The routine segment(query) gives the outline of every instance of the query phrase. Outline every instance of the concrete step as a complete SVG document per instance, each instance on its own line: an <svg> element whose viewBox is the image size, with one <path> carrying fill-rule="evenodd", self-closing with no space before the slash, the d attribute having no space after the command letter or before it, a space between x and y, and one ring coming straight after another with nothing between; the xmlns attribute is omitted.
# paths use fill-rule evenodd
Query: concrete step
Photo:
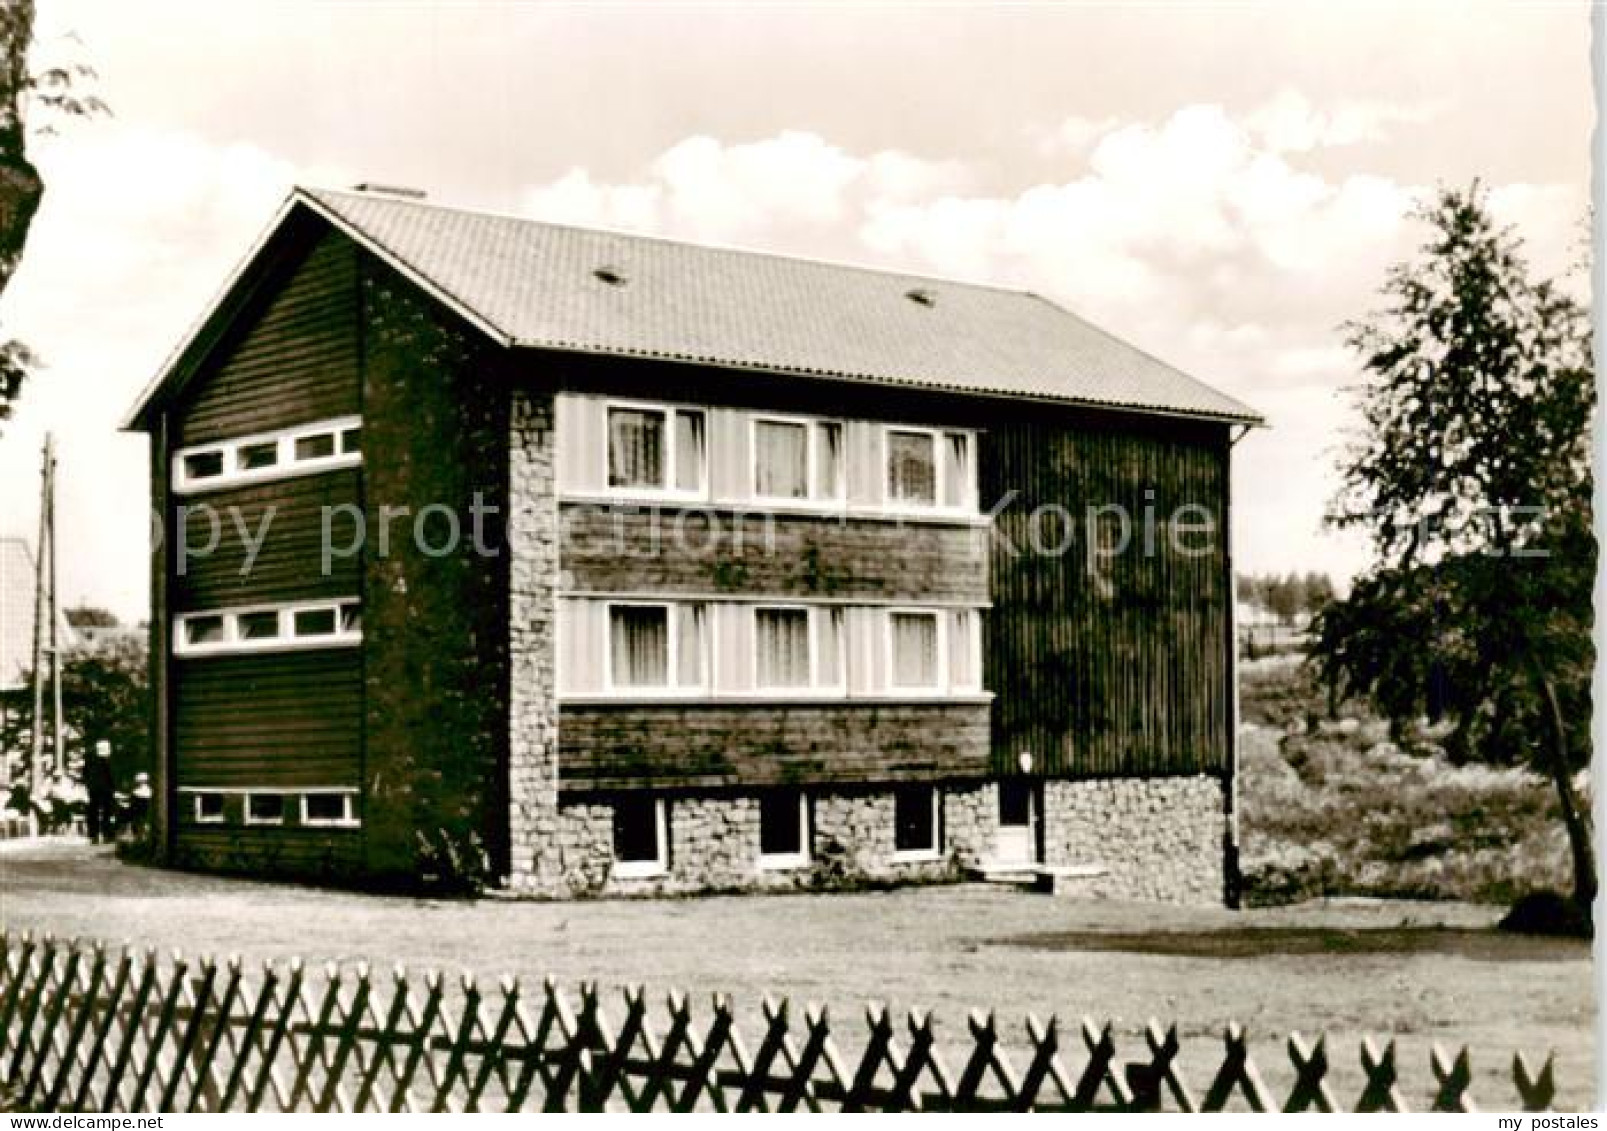
<svg viewBox="0 0 1607 1131"><path fill-rule="evenodd" d="M1108 868L1099 864L1061 865L1052 866L1033 863L982 861L975 870L975 876L985 882L1005 884L1048 894L1062 894L1077 890L1087 881L1100 878L1108 874Z"/></svg>

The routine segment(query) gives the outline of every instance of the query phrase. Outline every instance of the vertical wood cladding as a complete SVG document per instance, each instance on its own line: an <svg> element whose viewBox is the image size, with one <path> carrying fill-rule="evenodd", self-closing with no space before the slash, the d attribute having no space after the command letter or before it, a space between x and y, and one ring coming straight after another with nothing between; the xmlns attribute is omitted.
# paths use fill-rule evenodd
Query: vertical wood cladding
<svg viewBox="0 0 1607 1131"><path fill-rule="evenodd" d="M355 738L361 725L362 703L360 652L355 646L258 654L181 659L173 662L175 715L173 734L179 785L186 787L217 786L235 787L354 786L359 779L359 746Z"/></svg>
<svg viewBox="0 0 1607 1131"><path fill-rule="evenodd" d="M417 878L420 840L482 841L497 871L506 870L508 591L505 543L508 460L508 399L501 356L489 342L378 260L363 259L365 510L368 546L363 594L366 713L365 833L368 871L382 878ZM474 543L476 507L481 514L478 549Z"/></svg>
<svg viewBox="0 0 1607 1131"><path fill-rule="evenodd" d="M308 245L293 242L283 251L282 282L276 289L271 281L257 309L245 315L212 355L218 358L187 388L178 412L174 446L185 446L359 412L359 355L356 248L347 238L330 232Z"/></svg>
<svg viewBox="0 0 1607 1131"><path fill-rule="evenodd" d="M983 508L1017 492L996 520L992 567L993 606L985 623L985 681L997 694L994 709L994 764L998 773L1016 772L1020 753L1031 752L1035 773L1056 777L1229 772L1228 603L1232 599L1226 561L1227 436L1225 427L1042 411L1029 418L1013 415L995 421L981 447ZM1119 529L1112 511L1094 525L1107 540L1100 551L1090 545L1090 508L1120 508L1132 524L1129 546L1113 554Z"/></svg>

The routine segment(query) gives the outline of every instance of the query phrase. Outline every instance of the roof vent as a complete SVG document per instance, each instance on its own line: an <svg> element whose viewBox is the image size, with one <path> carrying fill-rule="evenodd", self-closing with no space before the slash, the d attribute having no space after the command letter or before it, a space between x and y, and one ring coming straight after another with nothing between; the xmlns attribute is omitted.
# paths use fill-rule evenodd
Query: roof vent
<svg viewBox="0 0 1607 1131"><path fill-rule="evenodd" d="M428 197L424 190L406 186L401 186L372 182L362 182L353 186L354 191L391 196L412 200L424 200Z"/></svg>
<svg viewBox="0 0 1607 1131"><path fill-rule="evenodd" d="M936 305L936 296L929 290L922 288L915 288L906 292L905 297L912 302L920 306L930 308Z"/></svg>
<svg viewBox="0 0 1607 1131"><path fill-rule="evenodd" d="M619 271L611 267L605 266L594 269L592 273L595 278L609 286L618 287L623 286L626 282L626 277Z"/></svg>

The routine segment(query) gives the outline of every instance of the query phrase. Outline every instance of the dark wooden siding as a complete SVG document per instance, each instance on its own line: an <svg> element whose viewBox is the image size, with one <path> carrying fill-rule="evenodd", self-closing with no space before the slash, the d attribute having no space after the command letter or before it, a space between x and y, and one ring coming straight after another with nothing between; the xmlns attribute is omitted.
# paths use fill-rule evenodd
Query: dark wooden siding
<svg viewBox="0 0 1607 1131"><path fill-rule="evenodd" d="M241 787L356 786L360 781L359 735L362 707L360 651L356 647L181 659L173 666L174 730L178 784L185 787L220 786Z"/></svg>
<svg viewBox="0 0 1607 1131"><path fill-rule="evenodd" d="M1224 427L1044 412L994 420L981 453L983 506L1017 493L998 517L992 563L993 608L985 623L985 680L997 696L994 709L994 761L999 772L1012 772L1024 751L1032 754L1036 771L1052 777L1229 772L1228 603L1231 597L1225 554L1227 439ZM1132 542L1124 553L1102 559L1089 557L1088 507L1119 506L1132 518ZM1190 504L1205 508L1181 516L1198 525L1208 516L1215 531L1174 542L1166 520ZM1067 541L1063 513L1075 523L1065 553L1053 552ZM1203 547L1204 553L1181 553L1180 546Z"/></svg>
<svg viewBox="0 0 1607 1131"><path fill-rule="evenodd" d="M175 446L185 446L359 412L359 356L356 247L343 236L328 233L305 249L287 248L281 287L266 289L271 297L240 321L213 356L219 359L203 371L186 390L176 417Z"/></svg>
<svg viewBox="0 0 1607 1131"><path fill-rule="evenodd" d="M564 789L639 787L705 787L816 782L850 783L980 777L988 772L988 708L984 705L891 704L675 705L649 707L622 705L562 707L559 726L561 783Z"/></svg>
<svg viewBox="0 0 1607 1131"><path fill-rule="evenodd" d="M314 226L294 225L264 253L264 268L238 306L236 321L214 341L171 410L168 444L175 448L360 413L357 256L350 241ZM174 787L356 787L362 781L362 655L356 647L172 659L169 670L167 735ZM217 607L359 594L362 568L357 557L336 561L327 576L320 567L321 508L361 503L361 471L346 469L179 497L166 494L165 615ZM362 833L352 830L194 826L181 792L172 813L174 861L199 866L311 875L348 868L361 857ZM186 560L184 576L177 573L177 507L210 507L221 519L221 537L216 551ZM248 573L241 572L246 556L235 514L256 539L267 508L274 509L267 537ZM206 521L199 510L190 518L192 546L204 542Z"/></svg>
<svg viewBox="0 0 1607 1131"><path fill-rule="evenodd" d="M197 825L183 812L179 822L175 862L181 866L218 871L336 881L351 879L361 866L361 833L357 830L293 827L243 827L237 823L229 825ZM230 809L231 814L238 811L237 805Z"/></svg>
<svg viewBox="0 0 1607 1131"><path fill-rule="evenodd" d="M347 468L177 499L179 506L188 507L186 543L197 550L206 546L214 523L220 533L215 551L186 555L185 572L173 576L170 601L175 612L266 602L356 596L361 588L361 555L344 553L353 543L357 519L349 508L360 498L360 471ZM323 524L327 507L331 533L330 544L342 554L331 554L327 572L322 563ZM257 547L256 558L250 559L251 547Z"/></svg>
<svg viewBox="0 0 1607 1131"><path fill-rule="evenodd" d="M988 588L987 532L980 528L949 525L767 515L749 512L611 507L568 503L562 507L561 561L566 592L667 592L919 600L986 601Z"/></svg>

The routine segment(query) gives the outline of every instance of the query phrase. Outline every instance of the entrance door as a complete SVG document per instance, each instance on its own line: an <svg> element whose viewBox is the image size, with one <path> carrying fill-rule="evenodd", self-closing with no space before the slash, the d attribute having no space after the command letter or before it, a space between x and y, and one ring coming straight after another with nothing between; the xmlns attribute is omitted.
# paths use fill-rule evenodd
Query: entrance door
<svg viewBox="0 0 1607 1131"><path fill-rule="evenodd" d="M1037 841L1038 789L1034 782L1024 779L1006 779L999 782L999 817L995 853L997 863L1027 865L1036 863L1038 858Z"/></svg>

